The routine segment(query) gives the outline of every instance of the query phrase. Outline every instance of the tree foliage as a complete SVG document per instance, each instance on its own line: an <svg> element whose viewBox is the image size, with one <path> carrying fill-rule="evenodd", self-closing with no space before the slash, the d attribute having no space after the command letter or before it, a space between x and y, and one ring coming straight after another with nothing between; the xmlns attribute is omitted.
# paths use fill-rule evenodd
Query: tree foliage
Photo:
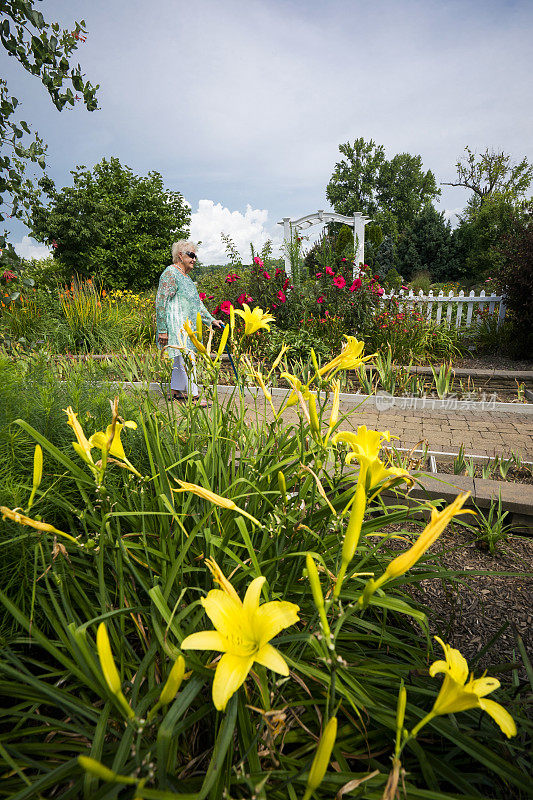
<svg viewBox="0 0 533 800"><path fill-rule="evenodd" d="M406 233L399 239L397 247L397 263L399 272L409 280L417 272L428 271L433 279L438 281L444 278L453 277L457 269L455 255L454 241L450 223L445 220L443 212L439 213L431 204L427 204L417 217L413 221Z"/></svg>
<svg viewBox="0 0 533 800"><path fill-rule="evenodd" d="M48 92L55 107L60 111L67 105L72 106L80 100L91 112L97 108L96 91L98 87L85 80L79 64L73 67L71 60L73 53L86 38L85 21L75 22L72 30L62 29L57 22L47 23L41 12L37 10L35 0L0 0L0 41L10 57L14 57L27 72L39 78ZM0 79L0 221L5 220L6 216L15 217L27 222L29 209L36 203L41 192L29 175L28 168L33 165L38 169L45 170L46 145L37 133L33 133L28 122L18 119L16 112L19 100L11 95L5 79Z"/></svg>
<svg viewBox="0 0 533 800"><path fill-rule="evenodd" d="M82 166L72 171L74 185L57 192L51 189L49 206L36 209L33 224L33 233L38 240L52 244L55 248L54 256L60 267L59 274L65 278L73 274L98 277L107 288L145 290L154 285L162 269L169 263L172 242L187 235L190 218L190 211L179 192L165 190L161 174L152 170L146 177L136 176L129 167L123 167L117 158L102 159L91 172Z"/></svg>
<svg viewBox="0 0 533 800"><path fill-rule="evenodd" d="M339 145L339 151L345 158L336 164L326 191L327 198L337 213L352 215L358 210L374 219L381 227L385 235L395 236L406 230L427 203L435 199L440 193L432 172L423 170L421 156L401 152L388 161L385 157L384 148L371 140L367 142L362 138L357 138L352 146L349 142Z"/></svg>
<svg viewBox="0 0 533 800"><path fill-rule="evenodd" d="M500 288L506 296L508 307L512 314L513 335L511 339L515 355L530 358L533 351L533 211L530 206L522 215L516 215L503 239L500 252L502 261L497 277Z"/></svg>
<svg viewBox="0 0 533 800"><path fill-rule="evenodd" d="M529 188L533 179L533 167L525 157L518 163L513 163L511 156L503 151L495 151L488 148L479 156L467 146L465 150L466 155L456 163L457 180L453 182L447 182L442 185L460 186L471 190L473 194L468 202L466 212L466 219L470 219L481 207L484 203L496 196L510 202L515 202L525 195Z"/></svg>

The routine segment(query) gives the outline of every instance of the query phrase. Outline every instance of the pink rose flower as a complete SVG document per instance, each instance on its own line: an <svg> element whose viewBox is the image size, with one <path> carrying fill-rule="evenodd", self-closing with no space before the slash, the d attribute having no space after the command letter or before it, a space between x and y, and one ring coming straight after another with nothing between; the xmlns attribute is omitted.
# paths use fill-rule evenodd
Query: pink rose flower
<svg viewBox="0 0 533 800"><path fill-rule="evenodd" d="M272 307L272 309L276 309L277 308L277 304L273 304Z"/></svg>
<svg viewBox="0 0 533 800"><path fill-rule="evenodd" d="M285 291L287 288L289 284L289 279L287 278L284 283L282 289Z"/></svg>
<svg viewBox="0 0 533 800"><path fill-rule="evenodd" d="M265 267L264 266L264 262L258 257L254 257L254 263L261 268Z"/></svg>
<svg viewBox="0 0 533 800"><path fill-rule="evenodd" d="M275 276L277 276L283 273L283 270L279 268L277 268L275 272Z"/></svg>
<svg viewBox="0 0 533 800"><path fill-rule="evenodd" d="M265 270L263 273L263 275L266 279L270 280L271 277L269 273Z"/></svg>
<svg viewBox="0 0 533 800"><path fill-rule="evenodd" d="M200 291L199 296L202 301L206 299L206 294Z"/></svg>
<svg viewBox="0 0 533 800"><path fill-rule="evenodd" d="M214 299L214 296L212 295L210 296L208 296L208 298L209 300Z"/></svg>
<svg viewBox="0 0 533 800"><path fill-rule="evenodd" d="M324 296L321 295L317 300L317 304L318 303L320 304L324 302Z"/></svg>
<svg viewBox="0 0 533 800"><path fill-rule="evenodd" d="M339 288L343 288L346 284L345 278L343 276L339 276L333 279L333 284Z"/></svg>
<svg viewBox="0 0 533 800"><path fill-rule="evenodd" d="M327 275L332 276L330 275L334 275L334 271L328 266L327 266L325 271Z"/></svg>
<svg viewBox="0 0 533 800"><path fill-rule="evenodd" d="M320 273L316 273L316 278L318 278L322 277L323 273L321 271Z"/></svg>
<svg viewBox="0 0 533 800"><path fill-rule="evenodd" d="M349 290L353 292L359 289L362 285L362 280L359 278L355 278L352 284L352 285Z"/></svg>
<svg viewBox="0 0 533 800"><path fill-rule="evenodd" d="M232 307L232 303L229 301L223 301L220 305L220 310L229 315Z"/></svg>
<svg viewBox="0 0 533 800"><path fill-rule="evenodd" d="M281 290L279 290L277 294L277 296L281 303L285 303L286 301L286 297L283 291Z"/></svg>

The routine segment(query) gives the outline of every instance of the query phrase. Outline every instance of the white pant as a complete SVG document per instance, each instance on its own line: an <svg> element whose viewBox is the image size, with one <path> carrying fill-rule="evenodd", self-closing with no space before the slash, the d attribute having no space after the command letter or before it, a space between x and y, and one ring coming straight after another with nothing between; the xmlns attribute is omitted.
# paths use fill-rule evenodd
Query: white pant
<svg viewBox="0 0 533 800"><path fill-rule="evenodd" d="M195 397L198 395L198 387L196 383L195 354L188 350L186 356L181 353L174 358L173 367L171 377L171 390L190 394Z"/></svg>

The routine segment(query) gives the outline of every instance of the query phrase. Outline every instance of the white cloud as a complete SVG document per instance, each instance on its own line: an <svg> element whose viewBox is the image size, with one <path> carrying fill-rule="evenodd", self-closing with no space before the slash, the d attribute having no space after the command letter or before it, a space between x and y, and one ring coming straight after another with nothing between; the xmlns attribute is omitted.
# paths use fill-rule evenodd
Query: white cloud
<svg viewBox="0 0 533 800"><path fill-rule="evenodd" d="M268 209L253 209L249 203L244 214L238 211L233 211L219 203L206 199L200 199L197 211L192 213L190 234L193 241L201 241L199 252L202 262L206 264L220 264L229 262L221 237L222 233L230 236L244 261L249 263L250 257L250 242L256 250L263 246L267 239L272 238L275 246L281 244L281 237L273 237L265 227L268 219Z"/></svg>
<svg viewBox="0 0 533 800"><path fill-rule="evenodd" d="M16 252L21 258L28 259L38 259L40 260L46 258L51 255L51 251L45 245L39 244L34 240L28 236L23 236L22 241L14 243L13 245Z"/></svg>

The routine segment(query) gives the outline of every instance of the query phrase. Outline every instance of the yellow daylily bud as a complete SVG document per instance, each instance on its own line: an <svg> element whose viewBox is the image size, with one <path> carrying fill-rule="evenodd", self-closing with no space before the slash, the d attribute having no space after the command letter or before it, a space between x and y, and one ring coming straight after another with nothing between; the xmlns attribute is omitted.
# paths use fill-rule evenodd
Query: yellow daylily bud
<svg viewBox="0 0 533 800"><path fill-rule="evenodd" d="M313 366L317 375L319 374L319 370L317 358L315 352L313 348L311 348L311 357Z"/></svg>
<svg viewBox="0 0 533 800"><path fill-rule="evenodd" d="M310 393L309 400L309 411L310 425L311 431L315 434L316 438L320 438L320 423L317 411L316 403L316 399L314 395Z"/></svg>
<svg viewBox="0 0 533 800"><path fill-rule="evenodd" d="M203 341L203 331L202 320L200 312L197 313L196 324L196 328L197 338L201 341Z"/></svg>
<svg viewBox="0 0 533 800"><path fill-rule="evenodd" d="M278 474L278 487L281 494L285 503L287 499L286 486L286 481L283 472L279 471Z"/></svg>
<svg viewBox="0 0 533 800"><path fill-rule="evenodd" d="M101 622L97 631L97 649L102 672L105 680L110 690L119 701L129 717L133 718L135 715L133 710L127 701L121 690L121 681L114 660L105 623Z"/></svg>
<svg viewBox="0 0 533 800"><path fill-rule="evenodd" d="M317 748L315 756L310 770L306 789L303 800L309 800L313 792L319 787L323 780L329 764L333 747L336 739L337 731L337 717L332 717L325 727Z"/></svg>
<svg viewBox="0 0 533 800"><path fill-rule="evenodd" d="M230 332L232 340L233 340L234 333L235 327L235 310L233 304L231 304L230 309Z"/></svg>
<svg viewBox="0 0 533 800"><path fill-rule="evenodd" d="M313 597L317 610L324 609L324 600L317 568L314 560L309 553L306 556L306 567Z"/></svg>
<svg viewBox="0 0 533 800"><path fill-rule="evenodd" d="M35 448L34 455L33 483L34 491L38 488L42 480L43 466L43 455L41 446L38 443Z"/></svg>
<svg viewBox="0 0 533 800"><path fill-rule="evenodd" d="M78 762L85 771L104 781L112 783L129 784L127 785L135 784L139 781L134 777L121 775L108 768L98 761L90 757L80 755L78 758Z"/></svg>
<svg viewBox="0 0 533 800"><path fill-rule="evenodd" d="M176 660L171 670L160 695L159 702L163 705L168 705L175 697L181 685L185 671L185 659L180 655Z"/></svg>
<svg viewBox="0 0 533 800"><path fill-rule="evenodd" d="M327 445L330 435L337 423L339 414L340 404L340 382L336 380L331 383L334 390L332 405L327 434L326 435L324 444Z"/></svg>
<svg viewBox="0 0 533 800"><path fill-rule="evenodd" d="M341 566L337 578L333 594L334 598L338 598L340 593L347 568L352 560L359 542L367 502L365 482L366 484L366 467L362 463L360 470L352 507L343 544Z"/></svg>
<svg viewBox="0 0 533 800"><path fill-rule="evenodd" d="M75 543L79 544L74 537L58 529L51 525L41 521L35 520L27 516L16 511L0 505L0 512L4 520L7 518L19 524L33 528L41 532L47 532L56 534L62 536Z"/></svg>
<svg viewBox="0 0 533 800"><path fill-rule="evenodd" d="M218 358L220 358L225 349L229 334L230 329L228 325L226 325L223 331L218 349Z"/></svg>
<svg viewBox="0 0 533 800"><path fill-rule="evenodd" d="M277 368L281 361L285 352L290 348L286 345L283 345L282 348L273 363L271 369L269 373L269 377L271 375L273 371Z"/></svg>
<svg viewBox="0 0 533 800"><path fill-rule="evenodd" d="M43 462L43 455L41 446L37 444L35 447L34 454L33 481L32 489L28 503L27 510L29 511L33 504L34 498L42 480Z"/></svg>

